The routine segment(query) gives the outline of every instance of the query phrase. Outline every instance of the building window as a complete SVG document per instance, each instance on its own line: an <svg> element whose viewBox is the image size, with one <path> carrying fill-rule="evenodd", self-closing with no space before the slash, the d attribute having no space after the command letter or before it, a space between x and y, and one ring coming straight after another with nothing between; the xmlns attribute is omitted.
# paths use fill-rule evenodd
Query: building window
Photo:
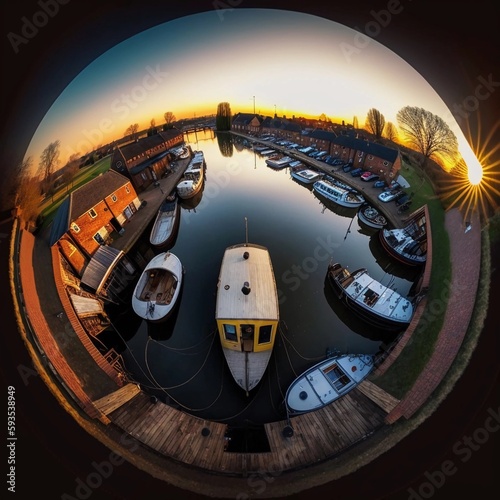
<svg viewBox="0 0 500 500"><path fill-rule="evenodd" d="M95 210L94 209L90 209L88 213L91 218L93 219L97 217L97 214Z"/></svg>
<svg viewBox="0 0 500 500"><path fill-rule="evenodd" d="M93 238L98 244L103 245L104 245L105 242L102 236L98 233L96 233L93 237Z"/></svg>
<svg viewBox="0 0 500 500"><path fill-rule="evenodd" d="M71 224L71 228L75 233L79 233L80 231L80 230L79 226L75 223L74 222Z"/></svg>
<svg viewBox="0 0 500 500"><path fill-rule="evenodd" d="M112 201L115 202L117 201L117 197L114 193L111 197Z"/></svg>
<svg viewBox="0 0 500 500"><path fill-rule="evenodd" d="M386 161L384 161L383 164L384 166L388 166L388 162Z"/></svg>
<svg viewBox="0 0 500 500"><path fill-rule="evenodd" d="M373 160L373 156L372 155L368 155L368 159L371 160Z"/></svg>
<svg viewBox="0 0 500 500"><path fill-rule="evenodd" d="M128 185L126 185L125 188L126 192L129 193L130 193L130 189Z"/></svg>

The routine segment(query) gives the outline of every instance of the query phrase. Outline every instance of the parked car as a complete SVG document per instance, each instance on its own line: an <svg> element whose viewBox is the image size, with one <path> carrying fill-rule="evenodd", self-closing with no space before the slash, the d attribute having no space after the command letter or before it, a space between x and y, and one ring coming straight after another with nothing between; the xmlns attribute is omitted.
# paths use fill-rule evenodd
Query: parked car
<svg viewBox="0 0 500 500"><path fill-rule="evenodd" d="M343 171L346 172L346 173L351 171L352 167L352 165L350 164L345 164L343 167Z"/></svg>
<svg viewBox="0 0 500 500"><path fill-rule="evenodd" d="M410 196L406 193L402 192L402 196L397 196L394 201L395 201L396 205L400 206L406 203L410 200Z"/></svg>
<svg viewBox="0 0 500 500"><path fill-rule="evenodd" d="M401 185L396 181L392 181L385 189L387 190L400 189L401 187Z"/></svg>
<svg viewBox="0 0 500 500"><path fill-rule="evenodd" d="M350 171L350 172L353 177L360 177L362 175L363 171L363 169L361 168L357 168Z"/></svg>
<svg viewBox="0 0 500 500"><path fill-rule="evenodd" d="M373 185L374 188L379 188L377 189L383 188L387 186L385 181L381 180L378 180L374 182Z"/></svg>
<svg viewBox="0 0 500 500"><path fill-rule="evenodd" d="M376 174L372 172L365 172L361 175L361 179L366 182L370 181L374 181L379 179L379 175Z"/></svg>
<svg viewBox="0 0 500 500"><path fill-rule="evenodd" d="M378 195L378 199L383 202L388 202L392 201L397 197L400 192L401 194L401 190L386 190L388 191L384 191Z"/></svg>

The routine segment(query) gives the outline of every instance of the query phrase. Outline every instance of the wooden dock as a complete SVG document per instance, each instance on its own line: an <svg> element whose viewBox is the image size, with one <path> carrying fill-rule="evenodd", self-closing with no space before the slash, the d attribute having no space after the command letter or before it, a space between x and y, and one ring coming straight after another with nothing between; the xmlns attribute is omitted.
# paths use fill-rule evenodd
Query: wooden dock
<svg viewBox="0 0 500 500"><path fill-rule="evenodd" d="M286 420L265 424L264 428L270 447L270 452L250 453L227 451L226 424L201 419L173 408L141 392L126 398L121 406L106 414L111 422L151 449L174 460L216 473L237 476L243 476L272 466L282 471L296 470L330 459L366 438L383 425L388 412L398 401L373 384L367 383L362 389L357 388L325 408ZM293 431L289 437L282 431L291 427ZM98 405L104 411L105 406Z"/></svg>

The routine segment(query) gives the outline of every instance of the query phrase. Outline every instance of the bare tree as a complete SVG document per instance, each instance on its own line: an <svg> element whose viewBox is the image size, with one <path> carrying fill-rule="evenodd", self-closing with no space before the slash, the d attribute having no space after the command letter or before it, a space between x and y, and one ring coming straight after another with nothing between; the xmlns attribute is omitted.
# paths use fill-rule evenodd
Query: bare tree
<svg viewBox="0 0 500 500"><path fill-rule="evenodd" d="M63 182L66 186L66 191L68 191L71 183L71 187L73 187L73 182L74 178L78 172L80 166L79 153L75 153L70 156L68 162L64 168L64 170L62 178Z"/></svg>
<svg viewBox="0 0 500 500"><path fill-rule="evenodd" d="M422 108L407 106L397 112L397 118L400 129L408 142L427 159L431 158L437 160L456 157L458 152L458 142L456 136L442 118Z"/></svg>
<svg viewBox="0 0 500 500"><path fill-rule="evenodd" d="M175 120L176 122L176 118L172 111L168 111L164 113L165 125L168 127L170 127Z"/></svg>
<svg viewBox="0 0 500 500"><path fill-rule="evenodd" d="M353 121L353 128L355 129L359 129L359 125L357 116L354 116Z"/></svg>
<svg viewBox="0 0 500 500"><path fill-rule="evenodd" d="M217 107L216 122L216 127L217 131L227 131L231 129L232 116L229 102L220 102Z"/></svg>
<svg viewBox="0 0 500 500"><path fill-rule="evenodd" d="M14 178L12 180L13 196L12 205L17 211L18 216L27 229L31 223L35 221L39 212L39 206L41 199L41 188L39 180L33 176L32 168L33 162L31 156L21 161L16 169Z"/></svg>
<svg viewBox="0 0 500 500"><path fill-rule="evenodd" d="M384 132L386 132L384 134L387 139L391 141L396 141L398 137L398 134L396 126L391 122L387 122L385 126Z"/></svg>
<svg viewBox="0 0 500 500"><path fill-rule="evenodd" d="M50 190L51 186L52 180L53 175L56 168L59 163L60 149L60 141L56 140L48 145L43 151L40 156L40 160L38 170L39 174L41 174L43 191L46 193Z"/></svg>
<svg viewBox="0 0 500 500"><path fill-rule="evenodd" d="M136 140L138 136L139 127L139 124L137 123L129 125L127 128L124 133L124 136L132 136L130 137L134 140Z"/></svg>
<svg viewBox="0 0 500 500"><path fill-rule="evenodd" d="M376 108L371 108L367 114L365 125L368 131L375 135L376 139L380 139L383 133L385 125L385 118Z"/></svg>
<svg viewBox="0 0 500 500"><path fill-rule="evenodd" d="M150 121L150 127L153 128L156 126L156 122L154 118L153 117Z"/></svg>

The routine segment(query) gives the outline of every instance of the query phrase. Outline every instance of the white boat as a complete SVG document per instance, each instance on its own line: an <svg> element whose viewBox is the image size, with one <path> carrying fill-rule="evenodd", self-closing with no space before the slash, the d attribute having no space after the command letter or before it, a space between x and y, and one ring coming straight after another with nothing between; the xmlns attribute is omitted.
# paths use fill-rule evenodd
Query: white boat
<svg viewBox="0 0 500 500"><path fill-rule="evenodd" d="M379 234L382 245L389 254L398 260L406 264L414 266L424 264L427 256L427 240L425 228L421 226L418 232L411 231L409 227L389 230L384 228Z"/></svg>
<svg viewBox="0 0 500 500"><path fill-rule="evenodd" d="M259 154L263 156L269 156L276 153L277 152L273 149L266 149L259 152Z"/></svg>
<svg viewBox="0 0 500 500"><path fill-rule="evenodd" d="M150 234L150 242L152 246L160 247L168 245L172 240L179 223L180 215L180 211L177 199L177 194L174 192L165 199L159 209Z"/></svg>
<svg viewBox="0 0 500 500"><path fill-rule="evenodd" d="M372 206L368 204L364 204L359 208L358 215L359 220L366 225L372 228L381 229L387 225L387 220L384 215Z"/></svg>
<svg viewBox="0 0 500 500"><path fill-rule="evenodd" d="M330 263L327 272L327 280L341 300L362 319L376 327L393 331L403 330L408 326L412 318L414 309L412 303L393 289L381 284L370 276L366 269L362 268L352 272L338 263Z"/></svg>
<svg viewBox="0 0 500 500"><path fill-rule="evenodd" d="M304 168L297 168L291 170L291 176L295 179L303 183L308 184L312 184L319 180L323 177L322 173L310 169Z"/></svg>
<svg viewBox="0 0 500 500"><path fill-rule="evenodd" d="M373 356L361 354L347 354L332 357L321 362L308 369L291 384L287 391L285 399L287 408L289 414L301 414L320 409L332 403L353 389L368 376L373 367L374 361Z"/></svg>
<svg viewBox="0 0 500 500"><path fill-rule="evenodd" d="M232 375L237 384L248 393L259 383L267 367L274 346L279 318L278 293L272 263L268 249L257 244L243 243L226 248L222 261L217 286L216 311L216 321L223 352Z"/></svg>
<svg viewBox="0 0 500 500"><path fill-rule="evenodd" d="M203 184L205 165L204 153L200 151L195 151L194 155L184 173L183 180L177 184L177 191L179 198L186 199L193 197L200 191Z"/></svg>
<svg viewBox="0 0 500 500"><path fill-rule="evenodd" d="M135 313L144 319L153 322L158 322L167 319L173 311L181 290L183 275L183 268L181 263L177 256L169 252L164 252L154 257L147 265L143 271L137 283L132 296L132 306Z"/></svg>
<svg viewBox="0 0 500 500"><path fill-rule="evenodd" d="M280 169L285 167L293 160L291 157L287 156L283 156L281 157L271 158L267 158L265 161L268 166L276 169Z"/></svg>
<svg viewBox="0 0 500 500"><path fill-rule="evenodd" d="M349 208L356 208L361 206L365 201L363 196L355 191L347 189L341 186L326 180L319 180L314 183L313 188L315 192L336 203L339 205Z"/></svg>
<svg viewBox="0 0 500 500"><path fill-rule="evenodd" d="M295 168L302 167L300 168L305 168L304 164L299 160L294 160L290 162L288 166L295 169Z"/></svg>

